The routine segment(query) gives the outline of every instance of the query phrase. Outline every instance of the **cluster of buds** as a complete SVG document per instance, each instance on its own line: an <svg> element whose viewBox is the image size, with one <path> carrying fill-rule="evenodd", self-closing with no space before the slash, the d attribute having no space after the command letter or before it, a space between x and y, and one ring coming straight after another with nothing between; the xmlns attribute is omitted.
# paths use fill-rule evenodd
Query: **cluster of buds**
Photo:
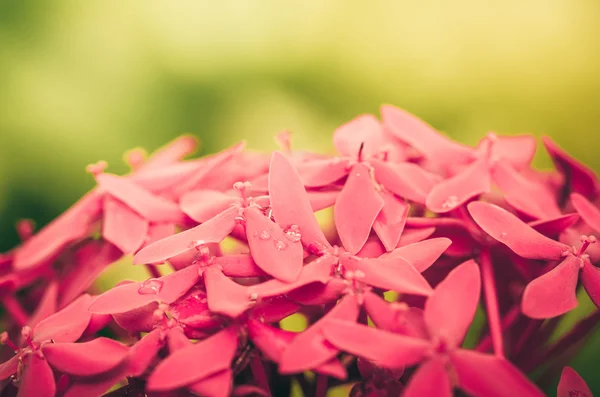
<svg viewBox="0 0 600 397"><path fill-rule="evenodd" d="M593 397L584 380L567 364L584 343L600 317L598 310L572 324L570 330L556 338L558 321L577 306L580 287L600 307L600 250L592 233L600 233L599 182L594 172L574 159L548 138L542 140L557 169L546 173L530 166L538 144L535 137L486 135L475 148L456 143L411 114L392 106L383 106L380 119L363 114L335 130L332 140L338 156L292 150L288 133L279 134L280 151L259 153L246 150L244 142L205 158L183 160L195 150L195 140L184 136L148 157L137 149L126 154L132 172L122 176L108 174L104 161L87 167L98 185L58 218L37 232L27 220L17 225L22 244L0 256L0 299L5 330L0 336L0 396L83 396L287 396L294 384L307 395L324 397L332 387L348 385L351 396L445 397L456 392L478 397L543 397L542 389L560 377L558 397ZM149 271L145 281L120 280L112 289L99 292L94 283L104 270L125 258ZM303 319L307 325L301 332L285 326L290 318Z"/></svg>

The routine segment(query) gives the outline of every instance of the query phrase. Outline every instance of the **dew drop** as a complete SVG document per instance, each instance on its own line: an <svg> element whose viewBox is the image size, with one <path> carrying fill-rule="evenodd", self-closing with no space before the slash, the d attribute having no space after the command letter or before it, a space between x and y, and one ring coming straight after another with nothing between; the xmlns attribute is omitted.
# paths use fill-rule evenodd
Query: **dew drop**
<svg viewBox="0 0 600 397"><path fill-rule="evenodd" d="M142 295L146 295L157 294L161 291L162 288L164 283L160 280L155 278L151 278L143 282L139 289L138 290L138 294Z"/></svg>
<svg viewBox="0 0 600 397"><path fill-rule="evenodd" d="M271 237L270 233L268 231L264 230L258 233L258 235L259 239L264 240L269 240Z"/></svg>
<svg viewBox="0 0 600 397"><path fill-rule="evenodd" d="M206 244L207 243L203 240L192 240L188 245L189 248L194 248L198 250L199 250L199 246Z"/></svg>
<svg viewBox="0 0 600 397"><path fill-rule="evenodd" d="M236 216L234 219L237 224L245 224L245 220L244 217L240 216Z"/></svg>
<svg viewBox="0 0 600 397"><path fill-rule="evenodd" d="M457 196L452 195L451 197L450 195L442 205L443 208L446 209L451 209L455 208L458 204L459 201Z"/></svg>
<svg viewBox="0 0 600 397"><path fill-rule="evenodd" d="M354 273L354 278L360 279L365 278L366 274L362 271L360 270L356 270Z"/></svg>
<svg viewBox="0 0 600 397"><path fill-rule="evenodd" d="M251 293L249 297L250 300L254 302L256 302L258 299L258 294L256 293Z"/></svg>
<svg viewBox="0 0 600 397"><path fill-rule="evenodd" d="M291 225L285 232L287 239L295 243L296 243L300 241L302 236L301 235L299 227L296 225Z"/></svg>
<svg viewBox="0 0 600 397"><path fill-rule="evenodd" d="M280 251L284 250L288 248L288 244L285 242L281 240L274 240L274 243L277 250Z"/></svg>

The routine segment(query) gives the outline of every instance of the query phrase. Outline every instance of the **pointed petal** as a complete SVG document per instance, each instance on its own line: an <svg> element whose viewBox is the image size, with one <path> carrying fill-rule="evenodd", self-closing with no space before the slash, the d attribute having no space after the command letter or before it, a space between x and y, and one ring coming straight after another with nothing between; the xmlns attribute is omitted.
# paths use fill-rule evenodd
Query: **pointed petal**
<svg viewBox="0 0 600 397"><path fill-rule="evenodd" d="M587 197L594 197L597 189L597 177L593 170L573 158L548 137L543 137L542 140L556 167L560 171L565 175L572 191Z"/></svg>
<svg viewBox="0 0 600 397"><path fill-rule="evenodd" d="M232 254L219 257L215 257L210 261L214 264L221 267L223 274L229 277L265 277L267 274L257 266L250 254Z"/></svg>
<svg viewBox="0 0 600 397"><path fill-rule="evenodd" d="M41 321L38 324L33 330L34 340L39 342L46 341L53 339L56 342L73 342L80 338L90 322L91 314L87 311L92 299L90 295L85 294L63 309Z"/></svg>
<svg viewBox="0 0 600 397"><path fill-rule="evenodd" d="M333 206L339 194L340 190L309 190L307 192L311 208L313 212L316 212Z"/></svg>
<svg viewBox="0 0 600 397"><path fill-rule="evenodd" d="M425 204L427 196L436 183L441 180L437 175L430 173L417 165L412 163L391 163L374 160L370 162L375 170L375 176L377 181L390 191L402 198L421 204Z"/></svg>
<svg viewBox="0 0 600 397"><path fill-rule="evenodd" d="M314 368L323 364L335 357L339 353L338 349L326 341L323 336L323 327L331 320L336 319L355 322L359 314L359 306L355 296L346 295L337 305L309 328L302 332L296 335L282 355L279 364L279 373L286 374L300 372Z"/></svg>
<svg viewBox="0 0 600 397"><path fill-rule="evenodd" d="M336 358L334 358L327 362L316 367L315 367L314 371L317 373L333 377L342 380L347 378L347 371L345 366Z"/></svg>
<svg viewBox="0 0 600 397"><path fill-rule="evenodd" d="M421 365L411 377L403 393L402 397L421 397L425 396L446 397L452 397L452 387L448 373L447 367L449 366L444 358L432 358Z"/></svg>
<svg viewBox="0 0 600 397"><path fill-rule="evenodd" d="M372 115L361 115L335 129L333 136L333 142L336 149L341 155L353 158L357 157L362 144L362 155L366 157L376 154L379 149L383 139L383 132L380 122Z"/></svg>
<svg viewBox="0 0 600 397"><path fill-rule="evenodd" d="M532 318L541 319L554 317L565 313L575 308L577 305L576 287L579 275L581 261L582 260L570 254L567 258L551 271L539 277L528 284L523 292L522 305L522 310L524 314Z"/></svg>
<svg viewBox="0 0 600 397"><path fill-rule="evenodd" d="M97 183L101 188L112 196L120 200L147 220L155 222L176 222L180 220L183 215L176 204L151 193L125 178L110 174L103 173L96 176Z"/></svg>
<svg viewBox="0 0 600 397"><path fill-rule="evenodd" d="M298 164L296 168L304 186L309 187L320 187L330 185L347 175L350 161L348 158L342 158L337 157L333 158L309 160Z"/></svg>
<svg viewBox="0 0 600 397"><path fill-rule="evenodd" d="M304 285L285 294L290 299L302 305L320 305L332 302L337 301L342 294L347 290L348 286L345 280L337 278L332 278L324 284L319 282Z"/></svg>
<svg viewBox="0 0 600 397"><path fill-rule="evenodd" d="M384 256L385 258L396 257L400 257L404 259L409 263L414 266L416 270L422 273L430 267L444 252L452 243L450 239L442 237L440 238L435 238L406 245L396 249Z"/></svg>
<svg viewBox="0 0 600 397"><path fill-rule="evenodd" d="M197 222L202 223L207 221L213 218L234 204L239 202L239 198L216 190L203 189L189 192L182 196L180 203L180 206L183 212Z"/></svg>
<svg viewBox="0 0 600 397"><path fill-rule="evenodd" d="M39 397L54 397L56 390L56 386L53 372L48 363L45 359L37 354L29 354L24 359L25 363L23 373L21 377L19 391L16 397L28 397L32 396Z"/></svg>
<svg viewBox="0 0 600 397"><path fill-rule="evenodd" d="M422 310L414 307L409 307L405 304L399 303L389 303L382 298L372 293L368 293L364 295L364 306L370 318L377 327L384 330L403 335L413 337L424 339L428 338L428 334L424 322Z"/></svg>
<svg viewBox="0 0 600 397"><path fill-rule="evenodd" d="M574 213L557 216L553 218L540 220L528 223L533 229L549 238L553 238L557 239L560 234L564 231L577 223L580 219L579 214Z"/></svg>
<svg viewBox="0 0 600 397"><path fill-rule="evenodd" d="M593 265L587 260L586 260L583 267L581 276L583 285L588 295L597 307L600 307L600 269Z"/></svg>
<svg viewBox="0 0 600 397"><path fill-rule="evenodd" d="M79 397L83 396L90 397L99 397L104 396L107 391L112 387L126 380L127 371L127 367L126 363L123 363L112 370L91 377L77 378L72 378L72 383L62 397Z"/></svg>
<svg viewBox="0 0 600 397"><path fill-rule="evenodd" d="M231 395L233 397L245 397L249 396L254 397L270 397L270 394L261 388L257 386L251 385L239 385L241 386L236 386Z"/></svg>
<svg viewBox="0 0 600 397"><path fill-rule="evenodd" d="M142 169L161 169L167 165L175 163L179 160L188 155L193 153L197 149L198 141L194 136L181 136L168 143L168 144L154 152L148 161L143 165Z"/></svg>
<svg viewBox="0 0 600 397"><path fill-rule="evenodd" d="M487 158L483 157L474 162L458 174L437 184L429 193L426 200L427 209L437 213L445 213L455 209L471 199L484 193L489 192L491 187L490 180L489 167Z"/></svg>
<svg viewBox="0 0 600 397"><path fill-rule="evenodd" d="M303 261L303 248L299 239L290 239L278 224L274 223L268 218L256 207L247 207L244 212L244 217L246 221L246 234L251 254L258 267L259 267L268 274L284 282L292 282L297 279L302 269Z"/></svg>
<svg viewBox="0 0 600 397"><path fill-rule="evenodd" d="M479 301L481 282L479 267L473 260L469 260L452 270L441 283L437 285L432 296L426 301L424 312L424 318L431 335L441 335L452 346L459 345L472 321Z"/></svg>
<svg viewBox="0 0 600 397"><path fill-rule="evenodd" d="M527 134L529 135L509 136L501 136L497 138L493 145L492 152L494 156L509 162L513 166L518 169L523 167L527 167L532 161L536 151L537 142L535 136Z"/></svg>
<svg viewBox="0 0 600 397"><path fill-rule="evenodd" d="M145 247L134 256L133 264L156 263L169 259L190 249L192 244L220 243L226 237L231 233L236 224L235 219L238 213L238 208L231 207L210 220L198 226L158 241Z"/></svg>
<svg viewBox="0 0 600 397"><path fill-rule="evenodd" d="M426 296L430 296L433 291L426 279L409 263L400 257L384 259L359 259L355 257L343 256L339 260L346 272L354 272L354 277L359 281L384 290L390 290L402 293Z"/></svg>
<svg viewBox="0 0 600 397"><path fill-rule="evenodd" d="M167 336L168 348L171 354L176 351L192 346L193 344L188 338L180 327L175 327L167 330Z"/></svg>
<svg viewBox="0 0 600 397"><path fill-rule="evenodd" d="M250 318L247 323L249 337L252 341L269 360L278 363L284 351L295 337L296 333L271 326Z"/></svg>
<svg viewBox="0 0 600 397"><path fill-rule="evenodd" d="M577 372L570 367L565 366L562 372L560 380L557 391L557 397L593 397L593 395L586 383ZM578 392L578 394L573 392Z"/></svg>
<svg viewBox="0 0 600 397"><path fill-rule="evenodd" d="M160 336L161 329L155 329L146 335L131 347L129 351L128 370L130 376L141 376L148 368L152 362L158 355L159 350L165 345Z"/></svg>
<svg viewBox="0 0 600 397"><path fill-rule="evenodd" d="M35 311L30 317L27 325L34 330L39 322L53 314L57 311L57 303L58 285L56 281L52 281L47 287L45 292L37 306Z"/></svg>
<svg viewBox="0 0 600 397"><path fill-rule="evenodd" d="M239 317L243 312L249 308L251 302L250 297L249 288L243 286L236 283L227 277L216 267L210 267L204 270L203 275L207 292L208 302L209 309L213 312L223 314L233 318Z"/></svg>
<svg viewBox="0 0 600 397"><path fill-rule="evenodd" d="M345 321L331 319L325 324L323 330L326 340L341 350L369 360L380 366L388 368L398 368L419 363L431 347L429 341L392 333L387 331Z"/></svg>
<svg viewBox="0 0 600 397"><path fill-rule="evenodd" d="M140 169L127 176L131 181L148 191L169 198L173 197L173 189L185 182L199 173L203 171L204 165L201 160L195 160L171 164L162 168Z"/></svg>
<svg viewBox="0 0 600 397"><path fill-rule="evenodd" d="M237 349L238 339L236 328L230 327L204 340L193 345L174 352L162 361L148 378L147 387L149 391L162 391L171 390L185 386L219 372L228 369ZM210 357L210 360L198 360L197 357Z"/></svg>
<svg viewBox="0 0 600 397"><path fill-rule="evenodd" d="M550 239L540 234L509 212L495 205L482 202L475 202L468 205L469 212L477 224L489 235L500 242L506 245L519 256L530 259L540 259L555 260L562 258L562 253L569 249L569 247L556 241Z"/></svg>
<svg viewBox="0 0 600 397"><path fill-rule="evenodd" d="M104 197L104 212L102 230L102 235L105 240L110 242L119 248L123 253L128 254L137 251L142 245L148 234L149 224L147 220L124 204L110 196Z"/></svg>
<svg viewBox="0 0 600 397"><path fill-rule="evenodd" d="M422 120L406 111L390 105L385 105L381 107L381 113L384 125L394 136L414 147L426 157L442 164L449 164L457 161L455 159L470 159L473 155L473 149L454 142L438 132L428 124Z"/></svg>
<svg viewBox="0 0 600 397"><path fill-rule="evenodd" d="M504 198L508 204L517 210L533 218L542 219L559 216L561 215L561 211L555 199L553 192L543 183L525 177L517 171L508 163L502 161L498 161L491 167L491 173L495 182L504 194Z"/></svg>
<svg viewBox="0 0 600 397"><path fill-rule="evenodd" d="M397 247L402 247L411 244L422 241L426 239L432 235L435 231L435 227L426 227L422 228L418 228L410 229L405 228L402 234L399 242Z"/></svg>
<svg viewBox="0 0 600 397"><path fill-rule="evenodd" d="M457 349L451 356L451 360L458 378L459 387L466 392L476 397L543 397L544 395L532 382L509 362L501 358L491 355L484 354L469 350Z"/></svg>
<svg viewBox="0 0 600 397"><path fill-rule="evenodd" d="M382 191L381 196L384 202L384 206L378 215L373 225L373 229L381 240L387 251L391 251L396 248L405 225L410 207L407 203L402 200L397 198L392 194Z"/></svg>
<svg viewBox="0 0 600 397"><path fill-rule="evenodd" d="M141 282L119 285L96 297L89 307L89 311L98 314L114 314L127 312L154 302L172 303L185 294L199 279L198 270L198 266L190 266L166 276Z"/></svg>
<svg viewBox="0 0 600 397"><path fill-rule="evenodd" d="M112 339L100 337L89 342L81 343L50 343L42 346L42 350L46 358L52 365L55 369L72 375L85 376L90 376L111 370L119 364L126 358L129 351L128 347Z"/></svg>
<svg viewBox="0 0 600 397"><path fill-rule="evenodd" d="M288 227L294 225L298 226L301 236L301 240L304 245L316 244L323 247L330 247L313 213L310 202L303 184L297 172L287 158L282 154L278 152L274 152L271 159L269 175L269 193L271 201L271 205L275 219L282 227Z"/></svg>
<svg viewBox="0 0 600 397"><path fill-rule="evenodd" d="M0 364L0 380L4 380L17 373L20 361L24 354L22 350L8 360Z"/></svg>
<svg viewBox="0 0 600 397"><path fill-rule="evenodd" d="M571 200L575 208L582 218L595 232L600 233L600 210L582 195L575 193L571 195Z"/></svg>
<svg viewBox="0 0 600 397"><path fill-rule="evenodd" d="M348 179L337 200L334 209L334 220L340 238L346 250L353 254L357 253L362 247L368 239L371 229L379 213L383 207L384 202L380 195L375 189L370 173L369 169L365 164L359 163L350 172Z"/></svg>
<svg viewBox="0 0 600 397"><path fill-rule="evenodd" d="M187 386L188 389L200 396L223 397L229 396L232 388L233 373L231 369L227 369L211 375L202 380Z"/></svg>

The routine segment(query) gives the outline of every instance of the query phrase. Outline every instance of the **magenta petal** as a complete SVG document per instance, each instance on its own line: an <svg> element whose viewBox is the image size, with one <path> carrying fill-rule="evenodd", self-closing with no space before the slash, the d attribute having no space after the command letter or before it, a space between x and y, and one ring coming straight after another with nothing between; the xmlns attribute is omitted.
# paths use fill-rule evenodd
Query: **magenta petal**
<svg viewBox="0 0 600 397"><path fill-rule="evenodd" d="M105 240L110 242L119 248L123 253L128 254L137 251L142 245L148 234L149 224L147 220L131 209L126 205L110 196L104 197L104 212L102 230L102 235Z"/></svg>
<svg viewBox="0 0 600 397"><path fill-rule="evenodd" d="M184 326L200 330L208 330L217 328L223 323L221 319L209 310L208 305L208 300L204 291L200 289L192 289L188 294L170 305L169 312L171 316Z"/></svg>
<svg viewBox="0 0 600 397"><path fill-rule="evenodd" d="M593 265L587 260L585 260L581 275L582 282L585 289L588 295L597 307L600 307L600 269Z"/></svg>
<svg viewBox="0 0 600 397"><path fill-rule="evenodd" d="M185 386L224 370L228 369L237 349L238 342L237 329L230 327L210 337L191 346L175 351L162 361L148 378L146 387L151 391L162 391L171 390ZM211 359L198 360L199 356Z"/></svg>
<svg viewBox="0 0 600 397"><path fill-rule="evenodd" d="M335 203L340 191L338 190L307 190L308 197L312 211L316 212L326 208L332 207Z"/></svg>
<svg viewBox="0 0 600 397"><path fill-rule="evenodd" d="M128 179L150 192L163 195L167 197L173 197L172 193L173 189L186 182L194 176L203 171L203 166L202 162L198 160L190 161L171 164L163 168L153 169L145 169L136 170L133 174L128 175Z"/></svg>
<svg viewBox="0 0 600 397"><path fill-rule="evenodd" d="M314 370L316 373L325 375L333 377L338 379L342 379L342 380L347 378L347 372L346 367L336 358L334 358L329 361L325 363L315 367Z"/></svg>
<svg viewBox="0 0 600 397"><path fill-rule="evenodd" d="M450 239L442 237L440 238L435 238L406 245L396 249L384 256L385 258L396 257L401 257L416 268L421 273L428 269L444 252L452 243Z"/></svg>
<svg viewBox="0 0 600 397"><path fill-rule="evenodd" d="M236 224L235 218L238 216L238 208L231 207L208 221L198 226L158 241L145 247L134 256L133 263L136 264L161 262L184 252L196 245L211 243L219 243L230 234Z"/></svg>
<svg viewBox="0 0 600 397"><path fill-rule="evenodd" d="M571 200L575 208L582 218L595 232L600 233L600 210L582 195L576 193L571 195Z"/></svg>
<svg viewBox="0 0 600 397"><path fill-rule="evenodd" d="M359 306L355 296L346 295L339 303L319 320L306 330L296 335L290 344L284 351L280 359L279 366L280 373L285 374L300 372L317 367L327 362L333 358L339 353L338 349L325 340L322 333L324 326L331 320L336 319L355 322L359 314Z"/></svg>
<svg viewBox="0 0 600 397"><path fill-rule="evenodd" d="M155 170L163 168L168 165L175 163L179 160L195 151L198 145L198 140L192 136L181 136L168 143L168 144L154 152L149 160L142 165L142 170L151 169Z"/></svg>
<svg viewBox="0 0 600 397"><path fill-rule="evenodd" d="M207 292L208 302L209 309L213 312L223 314L233 318L239 317L243 312L249 308L251 302L250 297L249 288L238 284L227 277L216 267L210 267L204 270L203 275Z"/></svg>
<svg viewBox="0 0 600 397"><path fill-rule="evenodd" d="M299 228L302 243L308 246L316 244L323 247L330 247L314 215L310 202L303 184L298 174L288 159L282 154L278 152L274 152L271 159L269 175L269 192L274 218L282 227L288 227L294 225Z"/></svg>
<svg viewBox="0 0 600 397"><path fill-rule="evenodd" d="M273 222L268 218L256 207L247 207L244 212L244 217L246 221L246 234L251 254L258 267L259 267L268 274L282 281L289 282L295 281L298 277L302 269L303 261L303 248L299 238L289 238L279 225Z"/></svg>
<svg viewBox="0 0 600 397"><path fill-rule="evenodd" d="M56 369L69 374L83 376L89 376L105 372L115 367L119 364L126 358L129 351L128 347L112 339L100 337L89 342L81 343L50 343L42 346L42 350L46 358L52 365Z"/></svg>
<svg viewBox="0 0 600 397"><path fill-rule="evenodd" d="M297 333L276 328L253 319L248 319L247 326L249 336L252 341L269 360L278 363L284 351L295 337Z"/></svg>
<svg viewBox="0 0 600 397"><path fill-rule="evenodd" d="M164 346L164 342L161 339L161 329L156 329L147 334L130 348L129 352L128 369L128 374L131 376L141 376L147 369L158 354L159 350Z"/></svg>
<svg viewBox="0 0 600 397"><path fill-rule="evenodd" d="M252 317L257 318L267 323L271 323L278 322L295 313L302 307L284 295L274 297L262 300L253 307L251 313Z"/></svg>
<svg viewBox="0 0 600 397"><path fill-rule="evenodd" d="M373 224L373 229L376 233L385 247L387 251L391 251L396 248L405 225L410 207L407 203L402 200L397 198L392 194L382 191L381 196L385 204Z"/></svg>
<svg viewBox="0 0 600 397"><path fill-rule="evenodd" d="M48 317L53 314L57 311L57 303L58 285L56 281L52 281L47 285L46 290L43 295L36 308L34 313L31 315L27 324L30 328L35 329L36 325L42 320Z"/></svg>
<svg viewBox="0 0 600 397"><path fill-rule="evenodd" d="M182 215L177 205L163 198L156 196L125 178L110 174L103 173L96 176L97 183L102 189L121 201L134 210L147 220L155 222L172 222L179 221Z"/></svg>
<svg viewBox="0 0 600 397"><path fill-rule="evenodd" d="M47 341L52 339L56 342L73 342L80 338L90 322L91 314L87 311L92 299L90 295L86 294L80 297L72 303L56 313L38 323L33 332L34 340L40 342Z"/></svg>
<svg viewBox="0 0 600 397"><path fill-rule="evenodd" d="M362 247L368 239L373 224L384 205L384 201L376 190L369 169L365 164L359 163L350 172L348 179L337 200L334 209L334 220L340 238L346 250L353 254L357 253Z"/></svg>
<svg viewBox="0 0 600 397"><path fill-rule="evenodd" d="M424 362L411 377L402 395L404 397L421 397L425 396L446 397L452 397L452 386L448 372L449 363L443 358L433 358Z"/></svg>
<svg viewBox="0 0 600 397"><path fill-rule="evenodd" d="M20 361L24 354L23 350L22 350L8 360L0 364L0 380L4 380L17 373Z"/></svg>
<svg viewBox="0 0 600 397"><path fill-rule="evenodd" d="M542 140L556 167L567 177L572 191L587 197L594 197L597 189L597 177L593 170L573 158L548 137L544 137Z"/></svg>
<svg viewBox="0 0 600 397"><path fill-rule="evenodd" d="M497 137L492 148L492 152L493 156L502 159L502 161L506 161L516 168L519 169L523 167L527 167L531 162L535 154L537 143L535 136L531 135L521 135L517 136L505 136Z"/></svg>
<svg viewBox="0 0 600 397"><path fill-rule="evenodd" d="M473 260L469 260L452 270L444 280L436 286L433 295L429 297L425 305L424 316L429 332L433 336L438 335L444 338L451 347L459 345L467 331L474 317L479 300L481 281L479 267Z"/></svg>
<svg viewBox="0 0 600 397"><path fill-rule="evenodd" d="M245 397L249 396L254 397L271 397L270 393L257 386L251 385L239 385L241 386L236 386L231 395L233 397Z"/></svg>
<svg viewBox="0 0 600 397"><path fill-rule="evenodd" d="M383 139L383 132L380 122L372 115L361 115L342 125L336 129L333 135L333 142L336 149L341 155L353 158L357 158L358 154L362 146L362 155L366 157L376 154L379 149Z"/></svg>
<svg viewBox="0 0 600 397"><path fill-rule="evenodd" d="M411 163L392 163L373 160L370 162L375 170L375 176L377 181L390 191L402 198L421 204L425 204L426 197L436 183L440 180L438 176L432 174L415 164Z"/></svg>
<svg viewBox="0 0 600 397"><path fill-rule="evenodd" d="M308 284L288 292L285 296L294 301L302 305L320 305L332 302L337 301L342 294L349 288L345 280L338 278L332 278L324 284L319 282Z"/></svg>
<svg viewBox="0 0 600 397"><path fill-rule="evenodd" d="M306 187L318 187L327 186L346 176L348 172L348 168L350 161L348 158L339 158L335 158L310 160L299 164L296 167L302 182ZM356 153L352 156L355 157Z"/></svg>
<svg viewBox="0 0 600 397"><path fill-rule="evenodd" d="M227 208L240 201L239 197L234 196L215 190L203 189L201 190L197 190L186 193L180 200L180 207L184 213L194 220L200 223L208 221L227 209Z"/></svg>
<svg viewBox="0 0 600 397"><path fill-rule="evenodd" d="M431 236L435 231L435 227L425 227L423 228L419 228L409 229L405 228L402 234L399 242L398 247L401 247L416 243L424 240Z"/></svg>
<svg viewBox="0 0 600 397"><path fill-rule="evenodd" d="M192 346L194 345L188 338L181 327L172 327L167 332L167 336L168 348L171 354L176 351Z"/></svg>
<svg viewBox="0 0 600 397"><path fill-rule="evenodd" d="M232 388L233 373L231 369L227 369L211 375L200 381L191 384L186 387L199 396L224 397L229 396Z"/></svg>
<svg viewBox="0 0 600 397"><path fill-rule="evenodd" d="M402 293L426 296L430 296L433 290L425 278L409 263L400 257L383 259L362 259L346 256L341 256L340 261L346 272L352 271L357 280L372 286L386 290L391 290Z"/></svg>
<svg viewBox="0 0 600 397"><path fill-rule="evenodd" d="M118 384L126 379L127 371L127 366L125 362L122 364L107 372L96 375L91 377L77 378L72 379L73 382L62 397L79 397L83 396L90 397L99 397L104 396L107 391L113 386Z"/></svg>
<svg viewBox="0 0 600 397"><path fill-rule="evenodd" d="M552 238L557 238L564 231L577 223L580 218L578 214L574 213L557 216L553 218L535 221L528 223L533 229L547 237Z"/></svg>
<svg viewBox="0 0 600 397"><path fill-rule="evenodd" d="M423 318L423 312L420 308L409 307L405 304L400 303L389 303L382 298L372 293L366 293L364 296L364 307L373 323L379 328L388 331L407 336L427 339L428 335Z"/></svg>
<svg viewBox="0 0 600 397"><path fill-rule="evenodd" d="M224 275L231 277L263 277L267 274L257 266L250 254L232 254L219 257L215 257L210 261L213 264L221 267Z"/></svg>
<svg viewBox="0 0 600 397"><path fill-rule="evenodd" d="M469 350L458 349L451 354L451 360L456 374L458 378L458 384L461 389L475 397L543 397L544 395L531 381L509 362L504 359L491 355L484 354Z"/></svg>
<svg viewBox="0 0 600 397"><path fill-rule="evenodd" d="M481 202L474 202L468 205L469 212L477 224L489 235L500 242L506 245L519 256L530 259L542 259L553 260L560 259L565 251L569 250L568 246L548 238L539 233L523 222L515 216L502 208L492 204Z"/></svg>
<svg viewBox="0 0 600 397"><path fill-rule="evenodd" d="M577 372L570 367L565 366L562 372L560 380L557 391L557 397L593 397L593 395L586 383ZM573 392L578 392L578 394Z"/></svg>
<svg viewBox="0 0 600 397"><path fill-rule="evenodd" d="M561 215L561 211L556 201L553 193L545 184L525 177L515 170L510 164L498 160L492 167L490 171L495 182L504 194L504 198L508 204L520 212L537 219L542 219Z"/></svg>
<svg viewBox="0 0 600 397"><path fill-rule="evenodd" d="M528 284L523 292L522 305L522 309L523 313L530 317L538 319L549 318L563 314L575 308L577 304L576 288L579 275L581 261L582 260L570 254L567 258L551 271L539 277Z"/></svg>
<svg viewBox="0 0 600 397"><path fill-rule="evenodd" d="M484 156L474 162L458 174L437 184L429 193L426 200L427 208L436 213L445 213L455 209L469 200L484 193L489 192L491 186L490 182L488 161Z"/></svg>
<svg viewBox="0 0 600 397"><path fill-rule="evenodd" d="M376 364L388 368L398 368L415 364L421 361L431 346L428 341L417 338L409 337L374 328L345 321L331 319L323 326L323 333L328 341L339 349L372 361Z"/></svg>
<svg viewBox="0 0 600 397"><path fill-rule="evenodd" d="M16 397L54 397L56 390L56 386L53 372L46 359L37 354L33 353L26 356L24 359L25 364L23 374L21 375L19 391Z"/></svg>

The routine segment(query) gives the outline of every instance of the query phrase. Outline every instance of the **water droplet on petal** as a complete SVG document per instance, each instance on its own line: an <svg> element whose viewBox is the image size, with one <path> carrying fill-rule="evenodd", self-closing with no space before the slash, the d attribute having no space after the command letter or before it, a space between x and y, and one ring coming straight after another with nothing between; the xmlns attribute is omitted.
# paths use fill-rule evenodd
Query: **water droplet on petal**
<svg viewBox="0 0 600 397"><path fill-rule="evenodd" d="M258 299L258 294L256 293L251 293L249 297L250 300L254 302L256 302Z"/></svg>
<svg viewBox="0 0 600 397"><path fill-rule="evenodd" d="M138 290L138 294L143 295L158 294L161 290L163 286L164 282L160 280L155 278L151 278L143 282L139 289Z"/></svg>
<svg viewBox="0 0 600 397"><path fill-rule="evenodd" d="M267 231L265 230L258 233L258 235L259 239L264 240L269 240L271 237L270 233Z"/></svg>
<svg viewBox="0 0 600 397"><path fill-rule="evenodd" d="M301 235L299 227L296 225L291 225L290 227L286 229L285 234L288 239L289 240L295 243L300 241L302 236Z"/></svg>
<svg viewBox="0 0 600 397"><path fill-rule="evenodd" d="M206 244L207 243L203 240L192 240L188 245L189 248L194 248L198 250L199 250L199 246Z"/></svg>
<svg viewBox="0 0 600 397"><path fill-rule="evenodd" d="M234 219L237 224L245 224L245 220L244 217L240 216L236 216Z"/></svg>
<svg viewBox="0 0 600 397"><path fill-rule="evenodd" d="M354 278L360 279L365 278L366 274L362 271L360 270L356 270L354 273Z"/></svg>
<svg viewBox="0 0 600 397"><path fill-rule="evenodd" d="M278 251L284 250L288 248L288 244L285 242L281 240L274 240L274 242L275 246Z"/></svg>
<svg viewBox="0 0 600 397"><path fill-rule="evenodd" d="M442 205L443 208L446 209L451 209L455 208L458 204L458 197L453 195L451 197L450 195Z"/></svg>

